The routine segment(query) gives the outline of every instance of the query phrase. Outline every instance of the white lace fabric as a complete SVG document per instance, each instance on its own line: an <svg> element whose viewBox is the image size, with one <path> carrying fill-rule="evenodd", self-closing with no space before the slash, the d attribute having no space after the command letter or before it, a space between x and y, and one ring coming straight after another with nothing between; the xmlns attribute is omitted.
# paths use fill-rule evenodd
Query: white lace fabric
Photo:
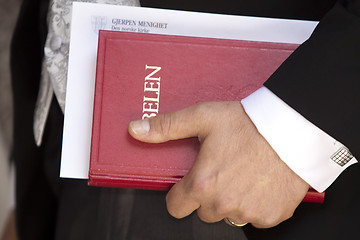
<svg viewBox="0 0 360 240"><path fill-rule="evenodd" d="M54 93L62 111L64 114L67 76L69 50L71 17L73 0L51 0L48 13L48 33L44 49L44 58L41 78L39 92L34 114L34 126L33 126L35 142L40 147L44 130L53 95ZM75 0L79 2L88 2L108 4L134 6L140 6L139 0L89 0L81 1Z"/></svg>

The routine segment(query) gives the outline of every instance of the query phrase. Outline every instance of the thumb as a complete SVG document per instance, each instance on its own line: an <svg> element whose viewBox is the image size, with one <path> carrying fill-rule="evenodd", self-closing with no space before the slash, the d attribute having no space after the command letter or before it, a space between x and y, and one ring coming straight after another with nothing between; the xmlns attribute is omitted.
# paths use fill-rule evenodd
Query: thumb
<svg viewBox="0 0 360 240"><path fill-rule="evenodd" d="M174 112L160 114L154 117L143 119L145 120L137 120L130 122L128 127L128 131L132 137L136 139L144 142L155 143L165 142L170 140L174 140L192 137L196 137L199 135L200 129L203 125L197 114L196 105Z"/></svg>

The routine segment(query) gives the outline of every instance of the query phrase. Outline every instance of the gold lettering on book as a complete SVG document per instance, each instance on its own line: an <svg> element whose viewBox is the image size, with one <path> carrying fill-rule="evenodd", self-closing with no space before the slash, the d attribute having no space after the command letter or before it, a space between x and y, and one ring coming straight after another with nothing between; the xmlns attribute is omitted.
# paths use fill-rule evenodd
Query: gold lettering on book
<svg viewBox="0 0 360 240"><path fill-rule="evenodd" d="M154 76L161 70L161 67L155 66L151 66L145 65L145 70L151 69L153 71L145 77L144 88L143 108L143 112L142 119L149 118L157 115L159 110L160 85L160 81L161 77L159 77Z"/></svg>

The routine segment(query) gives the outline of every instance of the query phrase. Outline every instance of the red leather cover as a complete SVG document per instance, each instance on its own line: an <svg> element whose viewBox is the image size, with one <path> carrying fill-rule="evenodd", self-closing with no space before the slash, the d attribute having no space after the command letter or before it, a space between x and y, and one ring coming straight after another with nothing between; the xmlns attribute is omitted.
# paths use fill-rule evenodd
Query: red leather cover
<svg viewBox="0 0 360 240"><path fill-rule="evenodd" d="M325 198L325 192L320 193L315 190L311 188L310 188L305 197L303 200L303 202L308 202L319 203L323 203Z"/></svg>
<svg viewBox="0 0 360 240"><path fill-rule="evenodd" d="M166 190L181 179L188 171L192 165L199 148L199 144L196 138L175 141L159 144L149 144L140 142L131 138L127 131L128 124L131 120L142 119L143 111L150 108L154 111L158 109L159 113L181 109L199 102L206 101L240 100L262 86L263 83L295 49L297 45L291 44L217 39L176 36L104 31L100 31L99 36L98 56L95 91L93 126L90 167L89 172L89 185L98 186ZM324 197L316 194L315 199Z"/></svg>

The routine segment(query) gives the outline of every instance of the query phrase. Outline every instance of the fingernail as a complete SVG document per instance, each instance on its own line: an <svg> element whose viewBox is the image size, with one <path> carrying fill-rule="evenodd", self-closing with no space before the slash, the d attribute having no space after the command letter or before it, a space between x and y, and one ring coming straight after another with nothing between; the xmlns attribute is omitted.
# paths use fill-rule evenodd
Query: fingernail
<svg viewBox="0 0 360 240"><path fill-rule="evenodd" d="M150 129L150 124L148 119L143 119L145 120L139 120L133 121L130 123L130 127L133 132L137 135L144 135L148 133Z"/></svg>

